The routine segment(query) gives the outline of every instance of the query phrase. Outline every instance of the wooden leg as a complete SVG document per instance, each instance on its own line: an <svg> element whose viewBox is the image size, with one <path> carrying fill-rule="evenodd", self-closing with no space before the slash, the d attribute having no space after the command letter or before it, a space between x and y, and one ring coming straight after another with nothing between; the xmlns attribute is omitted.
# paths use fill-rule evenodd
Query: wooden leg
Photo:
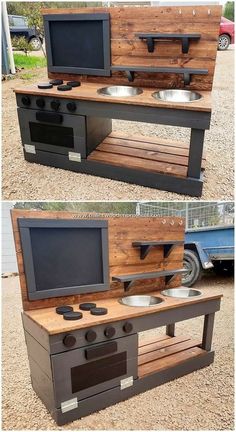
<svg viewBox="0 0 236 432"><path fill-rule="evenodd" d="M201 173L202 156L203 150L204 138L205 130L197 129L191 129L191 133L190 144L189 152L188 173L188 177L190 177L200 179Z"/></svg>
<svg viewBox="0 0 236 432"><path fill-rule="evenodd" d="M173 337L175 336L175 323L171 324L170 324L166 326L166 335Z"/></svg>
<svg viewBox="0 0 236 432"><path fill-rule="evenodd" d="M202 343L202 349L209 351L211 350L212 338L213 334L214 320L215 313L210 313L212 314L205 315L204 322L203 334Z"/></svg>

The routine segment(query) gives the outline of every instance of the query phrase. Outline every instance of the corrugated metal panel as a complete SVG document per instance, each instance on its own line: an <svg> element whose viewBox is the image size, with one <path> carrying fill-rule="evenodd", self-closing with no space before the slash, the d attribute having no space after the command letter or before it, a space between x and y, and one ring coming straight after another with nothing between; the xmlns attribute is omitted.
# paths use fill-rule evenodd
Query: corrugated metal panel
<svg viewBox="0 0 236 432"><path fill-rule="evenodd" d="M11 273L18 272L15 250L11 221L10 212L14 205L12 202L3 202L2 205L2 273Z"/></svg>

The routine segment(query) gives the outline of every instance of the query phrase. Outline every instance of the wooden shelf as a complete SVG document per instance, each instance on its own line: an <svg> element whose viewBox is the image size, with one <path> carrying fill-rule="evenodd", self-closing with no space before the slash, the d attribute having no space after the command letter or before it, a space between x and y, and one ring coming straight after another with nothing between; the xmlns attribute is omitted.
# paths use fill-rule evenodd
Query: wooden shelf
<svg viewBox="0 0 236 432"><path fill-rule="evenodd" d="M197 33L193 34L184 34L166 33L168 34L162 33L136 33L135 36L142 40L146 40L148 51L148 52L152 52L154 51L154 47L155 41L160 40L172 41L173 40L181 40L182 46L182 53L188 53L189 49L189 44L190 40L198 40L201 38L201 34Z"/></svg>
<svg viewBox="0 0 236 432"><path fill-rule="evenodd" d="M173 337L165 336L164 336L146 341L140 342L138 352L138 377L140 378L180 364L187 360L204 355L206 351L200 348L201 342L197 340L193 340L186 336L177 336Z"/></svg>
<svg viewBox="0 0 236 432"><path fill-rule="evenodd" d="M165 270L161 271L144 273L132 274L116 276L112 276L112 280L120 282L124 284L124 288L126 292L132 285L135 281L145 279L150 279L154 278L165 277L165 283L168 284L176 275L181 274L186 272L186 269L177 269L173 270Z"/></svg>
<svg viewBox="0 0 236 432"><path fill-rule="evenodd" d="M132 82L134 81L134 76L135 72L143 72L151 74L154 73L162 73L179 74L183 74L184 84L185 85L189 85L191 81L191 76L194 75L207 75L208 73L208 69L199 68L193 69L194 68L176 67L149 67L125 65L126 66L120 65L114 65L116 66L111 66L111 70L114 71L121 71L125 72L129 81Z"/></svg>
<svg viewBox="0 0 236 432"><path fill-rule="evenodd" d="M178 141L174 141L156 137L136 136L128 135L118 132L111 132L93 152L86 159L116 166L146 171L186 178L188 172L189 144ZM202 171L205 167L205 159L203 156L202 165Z"/></svg>
<svg viewBox="0 0 236 432"><path fill-rule="evenodd" d="M164 258L167 258L170 254L174 247L179 245L183 245L185 243L182 241L136 241L138 242L133 242L132 245L134 247L140 247L140 259L143 260L148 254L151 249L151 248L156 247L163 246Z"/></svg>

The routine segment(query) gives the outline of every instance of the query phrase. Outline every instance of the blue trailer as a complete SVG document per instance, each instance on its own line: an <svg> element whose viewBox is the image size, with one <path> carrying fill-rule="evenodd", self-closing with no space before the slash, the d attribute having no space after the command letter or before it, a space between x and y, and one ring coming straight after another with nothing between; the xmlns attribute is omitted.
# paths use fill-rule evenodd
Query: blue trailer
<svg viewBox="0 0 236 432"><path fill-rule="evenodd" d="M183 285L187 286L191 286L199 280L203 271L208 269L213 268L216 273L220 275L224 274L229 275L233 274L234 270L234 225L226 226L219 227L219 226L203 228L191 229L186 230L184 250L184 266L187 270L182 279Z"/></svg>

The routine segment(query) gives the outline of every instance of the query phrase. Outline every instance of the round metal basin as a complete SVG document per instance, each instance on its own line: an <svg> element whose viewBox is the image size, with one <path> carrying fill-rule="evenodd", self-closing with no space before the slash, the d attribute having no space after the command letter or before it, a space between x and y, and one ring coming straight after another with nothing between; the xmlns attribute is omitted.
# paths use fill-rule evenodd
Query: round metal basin
<svg viewBox="0 0 236 432"><path fill-rule="evenodd" d="M153 98L164 101L169 102L186 103L193 102L202 98L202 97L199 93L187 90L179 90L172 89L168 90L161 90L156 92L152 94Z"/></svg>
<svg viewBox="0 0 236 432"><path fill-rule="evenodd" d="M130 296L124 297L119 300L120 303L124 305L138 307L149 307L154 306L158 304L163 302L164 300L161 298L153 296L139 295L133 295L135 296Z"/></svg>
<svg viewBox="0 0 236 432"><path fill-rule="evenodd" d="M141 88L125 86L108 86L110 87L106 87L98 89L97 92L102 95L116 97L126 97L135 96L140 94L144 92L143 91Z"/></svg>
<svg viewBox="0 0 236 432"><path fill-rule="evenodd" d="M162 295L175 298L191 298L196 296L200 296L202 294L201 291L193 289L187 288L179 288L175 289L168 289L161 292Z"/></svg>

